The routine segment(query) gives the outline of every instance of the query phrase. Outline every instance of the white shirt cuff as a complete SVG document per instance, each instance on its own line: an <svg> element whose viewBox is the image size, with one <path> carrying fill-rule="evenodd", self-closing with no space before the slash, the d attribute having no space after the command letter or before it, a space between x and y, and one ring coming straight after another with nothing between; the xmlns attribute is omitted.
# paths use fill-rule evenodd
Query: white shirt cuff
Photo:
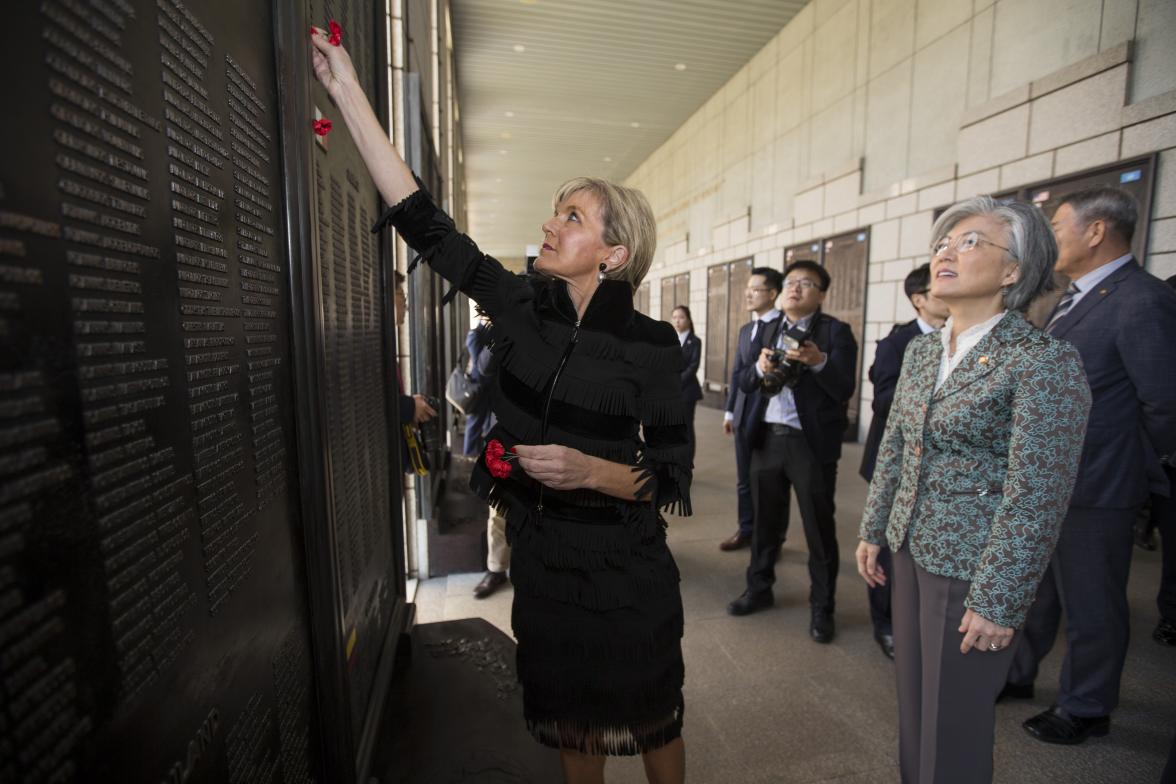
<svg viewBox="0 0 1176 784"><path fill-rule="evenodd" d="M733 412L727 411L724 414L724 422L732 422L734 418L733 416Z"/></svg>

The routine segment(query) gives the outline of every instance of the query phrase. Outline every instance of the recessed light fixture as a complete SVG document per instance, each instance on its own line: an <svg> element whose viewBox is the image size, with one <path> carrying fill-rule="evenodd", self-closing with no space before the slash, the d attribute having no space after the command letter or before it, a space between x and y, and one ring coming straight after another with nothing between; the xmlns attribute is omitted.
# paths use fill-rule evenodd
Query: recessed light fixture
<svg viewBox="0 0 1176 784"><path fill-rule="evenodd" d="M604 162L612 162L612 158L608 156L605 156L603 159Z"/></svg>
<svg viewBox="0 0 1176 784"><path fill-rule="evenodd" d="M499 149L498 151L499 155L506 155L508 151L505 149Z"/></svg>
<svg viewBox="0 0 1176 784"><path fill-rule="evenodd" d="M496 183L502 183L502 181L503 181L501 177L497 178L495 180Z"/></svg>
<svg viewBox="0 0 1176 784"><path fill-rule="evenodd" d="M504 116L508 118L513 118L515 115L513 111L506 111L505 113L504 111Z"/></svg>
<svg viewBox="0 0 1176 784"><path fill-rule="evenodd" d="M630 127L633 128L638 128L640 127L640 123L635 121L634 122L630 122Z"/></svg>
<svg viewBox="0 0 1176 784"><path fill-rule="evenodd" d="M515 44L513 47L513 51L517 53L521 53L525 52L525 46L521 44Z"/></svg>
<svg viewBox="0 0 1176 784"><path fill-rule="evenodd" d="M673 67L678 71L684 71L687 69L687 65L684 63L678 63Z"/></svg>
<svg viewBox="0 0 1176 784"><path fill-rule="evenodd" d="M505 131L500 133L500 137L503 139L508 140L512 137L510 132L505 132Z"/></svg>

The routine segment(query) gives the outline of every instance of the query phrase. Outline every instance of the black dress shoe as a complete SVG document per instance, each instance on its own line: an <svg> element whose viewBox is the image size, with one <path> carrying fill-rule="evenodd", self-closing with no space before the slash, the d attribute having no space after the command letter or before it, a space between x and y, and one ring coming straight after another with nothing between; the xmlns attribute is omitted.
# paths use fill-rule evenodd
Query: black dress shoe
<svg viewBox="0 0 1176 784"><path fill-rule="evenodd" d="M482 579L474 589L473 593L475 598L482 599L489 596L508 581L505 572L500 572L488 571Z"/></svg>
<svg viewBox="0 0 1176 784"><path fill-rule="evenodd" d="M875 633L874 638L878 644L883 654L892 661L895 657L894 646L894 639L893 634L887 633Z"/></svg>
<svg viewBox="0 0 1176 784"><path fill-rule="evenodd" d="M751 534L746 534L738 530L734 535L729 538L722 541L719 545L720 550L728 552L738 550L750 544L751 538Z"/></svg>
<svg viewBox="0 0 1176 784"><path fill-rule="evenodd" d="M1030 700L1034 698L1035 692L1033 683L1023 684L1006 683L996 698L997 703L1010 699Z"/></svg>
<svg viewBox="0 0 1176 784"><path fill-rule="evenodd" d="M1154 631L1152 637L1158 643L1169 646L1176 646L1176 623L1162 617Z"/></svg>
<svg viewBox="0 0 1176 784"><path fill-rule="evenodd" d="M742 595L728 605L728 613L734 616L744 616L772 606L775 601L771 592L767 592L755 594L745 591Z"/></svg>
<svg viewBox="0 0 1176 784"><path fill-rule="evenodd" d="M810 628L810 635L814 641L823 644L827 644L831 642L834 636L834 623L832 613L827 611L814 609L812 613Z"/></svg>
<svg viewBox="0 0 1176 784"><path fill-rule="evenodd" d="M1050 709L1028 719L1022 725L1031 736L1041 741L1054 744L1075 745L1084 742L1088 736L1101 737L1109 734L1110 720L1109 716L1083 717L1072 716L1058 706L1052 706Z"/></svg>

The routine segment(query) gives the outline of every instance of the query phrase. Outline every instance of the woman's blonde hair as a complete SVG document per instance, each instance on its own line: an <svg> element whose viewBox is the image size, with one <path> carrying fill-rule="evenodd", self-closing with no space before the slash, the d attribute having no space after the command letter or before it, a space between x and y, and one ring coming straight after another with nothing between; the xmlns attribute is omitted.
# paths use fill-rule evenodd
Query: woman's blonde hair
<svg viewBox="0 0 1176 784"><path fill-rule="evenodd" d="M566 182L557 189L553 197L553 207L575 193L583 191L592 193L601 202L602 240L608 246L622 245L628 250L628 259L620 268L607 274L607 278L627 281L635 292L648 271L656 248L656 223L649 202L639 190L615 184L599 178L577 177Z"/></svg>

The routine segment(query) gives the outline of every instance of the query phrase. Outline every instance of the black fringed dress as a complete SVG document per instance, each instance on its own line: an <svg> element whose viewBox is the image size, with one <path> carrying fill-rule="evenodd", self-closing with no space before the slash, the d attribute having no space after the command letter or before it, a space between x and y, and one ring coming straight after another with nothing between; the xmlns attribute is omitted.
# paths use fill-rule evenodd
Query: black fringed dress
<svg viewBox="0 0 1176 784"><path fill-rule="evenodd" d="M683 714L682 612L678 569L667 547L662 508L689 514L690 452L680 387L681 348L673 327L634 311L629 283L604 280L579 321L562 281L510 273L460 233L422 189L388 210L375 228L391 223L426 262L480 306L492 318L492 350L499 363L494 407L498 421L488 437L506 445L556 443L605 459L634 466L644 477L640 501L625 501L587 489L558 491L538 485L516 463L509 478L493 479L480 457L470 483L475 491L505 514L512 551L511 578L515 588L511 623L518 642L517 665L529 731L543 744L596 754L629 755L654 750L680 736Z"/></svg>

